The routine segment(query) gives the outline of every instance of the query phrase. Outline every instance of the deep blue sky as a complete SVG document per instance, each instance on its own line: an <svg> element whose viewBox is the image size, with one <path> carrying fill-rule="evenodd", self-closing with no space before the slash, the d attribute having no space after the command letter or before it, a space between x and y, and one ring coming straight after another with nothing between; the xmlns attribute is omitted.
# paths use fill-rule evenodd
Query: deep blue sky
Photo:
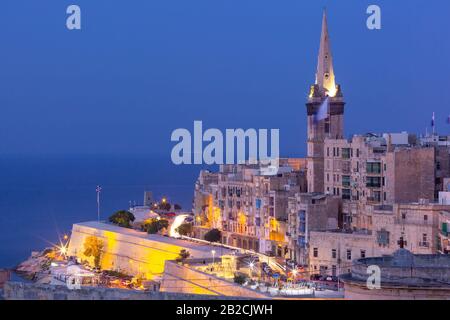
<svg viewBox="0 0 450 320"><path fill-rule="evenodd" d="M232 128L280 128L282 155L298 156L305 155L306 121L304 105L309 86L313 83L319 42L322 8L327 6L335 69L337 80L342 86L347 103L345 122L346 134L405 130L416 133L423 132L430 121L432 111L436 112L438 130L448 133L444 120L450 111L450 1L399 0L390 1L370 0L312 1L289 0L70 0L2 0L0 7L0 154L168 154L173 145L170 141L171 130L181 127L192 128L193 120L203 120L205 127ZM73 3L81 6L83 31L68 31L65 26L67 6ZM365 25L368 4L379 4L382 9L382 31L369 31Z"/></svg>

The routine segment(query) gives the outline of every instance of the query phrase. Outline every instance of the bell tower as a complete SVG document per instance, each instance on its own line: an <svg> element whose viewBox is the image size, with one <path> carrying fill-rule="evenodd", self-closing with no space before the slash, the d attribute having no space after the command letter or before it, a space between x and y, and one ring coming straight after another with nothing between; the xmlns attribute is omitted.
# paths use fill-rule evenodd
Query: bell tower
<svg viewBox="0 0 450 320"><path fill-rule="evenodd" d="M336 84L330 41L328 31L326 11L323 14L321 35L317 69L315 79L315 84L311 86L306 106L307 112L307 170L308 192L315 192L324 193L324 138L339 139L343 138L343 129L344 101L340 86ZM326 108L326 113L325 117L317 117L321 108Z"/></svg>

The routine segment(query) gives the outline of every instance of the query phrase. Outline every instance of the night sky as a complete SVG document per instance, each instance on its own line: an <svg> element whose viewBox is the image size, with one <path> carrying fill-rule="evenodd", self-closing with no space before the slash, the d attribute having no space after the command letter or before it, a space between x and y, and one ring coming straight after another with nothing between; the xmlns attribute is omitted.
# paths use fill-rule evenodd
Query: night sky
<svg viewBox="0 0 450 320"><path fill-rule="evenodd" d="M202 120L205 128L280 128L280 151L283 156L305 156L306 125L305 104L309 86L313 83L320 36L322 9L326 5L337 82L341 84L346 102L345 135L368 132L403 131L424 133L435 110L437 131L449 134L450 126L444 122L450 111L450 1L396 0L350 0L332 1L310 0L131 0L2 0L0 7L0 154L46 155L101 154L143 154L168 155L174 143L170 143L170 133L177 128L192 128L194 120ZM372 32L366 28L366 9L369 4L378 4L382 10L382 30ZM69 31L66 27L66 7L77 3L82 9L82 31Z"/></svg>

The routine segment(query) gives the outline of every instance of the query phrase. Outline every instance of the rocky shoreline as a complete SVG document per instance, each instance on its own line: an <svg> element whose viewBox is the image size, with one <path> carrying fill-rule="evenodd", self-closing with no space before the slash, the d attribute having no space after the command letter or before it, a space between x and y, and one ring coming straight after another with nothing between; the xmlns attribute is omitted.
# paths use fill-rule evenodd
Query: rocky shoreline
<svg viewBox="0 0 450 320"><path fill-rule="evenodd" d="M25 279L38 283L49 283L51 278L50 273L50 266L57 256L55 250L51 248L47 248L42 251L33 251L30 257L26 260L22 262L17 266L13 270L16 274Z"/></svg>

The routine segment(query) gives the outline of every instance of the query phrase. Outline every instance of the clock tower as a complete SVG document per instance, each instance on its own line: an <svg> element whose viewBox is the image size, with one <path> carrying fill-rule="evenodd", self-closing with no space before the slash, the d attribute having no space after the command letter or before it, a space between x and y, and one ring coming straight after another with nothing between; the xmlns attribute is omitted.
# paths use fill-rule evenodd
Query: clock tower
<svg viewBox="0 0 450 320"><path fill-rule="evenodd" d="M328 32L326 12L323 12L322 28L315 82L311 87L306 105L307 113L307 172L308 192L315 192L324 193L324 144L325 138L338 139L343 139L343 131L344 101L340 86L336 84L329 36ZM317 117L319 109L326 108L326 116Z"/></svg>

